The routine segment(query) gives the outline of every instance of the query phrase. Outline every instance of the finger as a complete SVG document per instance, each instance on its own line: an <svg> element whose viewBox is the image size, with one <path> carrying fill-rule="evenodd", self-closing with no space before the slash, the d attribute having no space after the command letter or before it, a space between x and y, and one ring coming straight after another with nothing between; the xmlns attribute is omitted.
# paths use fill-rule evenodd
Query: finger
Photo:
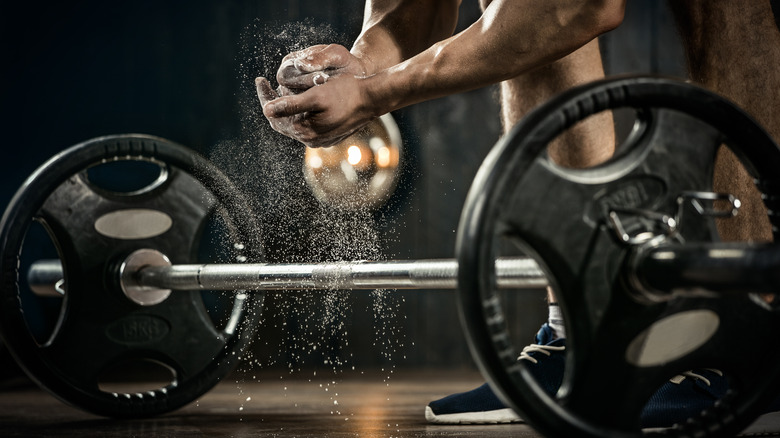
<svg viewBox="0 0 780 438"><path fill-rule="evenodd" d="M293 95L281 97L269 102L263 106L263 111L266 116L270 118L288 117L308 112L317 110L316 104L309 98L303 94L296 95Z"/></svg>
<svg viewBox="0 0 780 438"><path fill-rule="evenodd" d="M327 68L329 66L322 64L319 60L319 53L327 47L326 45L315 45L302 50L290 53L284 57L278 70L280 74L284 69L289 71L288 75L293 75L296 70L299 73L308 73Z"/></svg>
<svg viewBox="0 0 780 438"><path fill-rule="evenodd" d="M329 75L325 70L332 72L336 68L331 66L322 66L318 64L309 64L305 61L301 61L294 59L290 59L282 63L277 72L277 82L281 85L291 89L300 90L305 90L313 86L320 85L326 82Z"/></svg>
<svg viewBox="0 0 780 438"><path fill-rule="evenodd" d="M280 85L297 92L319 85L325 82L322 75L321 69L317 69L309 71L300 69L296 66L300 64L295 58L291 58L284 61L279 68L277 72L277 81ZM313 68L312 65L306 64L307 69ZM316 83L314 79L316 75L320 75L317 79Z"/></svg>
<svg viewBox="0 0 780 438"><path fill-rule="evenodd" d="M283 85L280 85L276 90L278 97L282 97L295 94L299 94L301 92L306 90L295 89L292 89L287 87Z"/></svg>
<svg viewBox="0 0 780 438"><path fill-rule="evenodd" d="M269 81L263 77L259 77L255 79L255 81L257 94L259 99L262 106L265 107L267 103L279 97L276 93L271 86Z"/></svg>
<svg viewBox="0 0 780 438"><path fill-rule="evenodd" d="M330 77L328 73L321 71L303 74L299 73L293 76L278 77L278 82L285 87L295 90L303 90L326 83Z"/></svg>
<svg viewBox="0 0 780 438"><path fill-rule="evenodd" d="M310 79L304 79L300 77L308 74L297 69L294 64L293 60L289 60L282 64L277 72L277 81L280 85L290 89L304 90L313 86L313 85Z"/></svg>
<svg viewBox="0 0 780 438"><path fill-rule="evenodd" d="M321 50L328 45L322 44L318 44L316 45L310 46L301 50L296 51L289 53L284 57L282 61L283 63L289 60L299 58L303 58L307 56L311 53Z"/></svg>
<svg viewBox="0 0 780 438"><path fill-rule="evenodd" d="M310 73L330 69L337 69L345 67L350 60L350 56L349 52L344 46L333 44L330 45L313 47L311 51L302 56L293 59L293 65L299 70L306 73Z"/></svg>

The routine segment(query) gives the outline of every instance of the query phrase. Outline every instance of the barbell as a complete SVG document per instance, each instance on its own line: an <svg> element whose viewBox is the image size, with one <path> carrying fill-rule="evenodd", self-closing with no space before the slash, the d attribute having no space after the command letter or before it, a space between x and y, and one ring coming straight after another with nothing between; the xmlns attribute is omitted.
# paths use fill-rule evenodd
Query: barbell
<svg viewBox="0 0 780 438"><path fill-rule="evenodd" d="M322 263L191 264L173 265L167 256L154 249L138 249L131 254L108 275L117 280L121 290L128 299L142 306L157 305L166 299L172 291L204 290L217 291L243 290L247 292L301 290L457 289L458 261L451 259L330 262ZM655 301L667 299L680 289L700 288L712 292L774 294L778 274L774 269L780 265L780 253L771 245L754 245L749 248L731 245L688 245L681 248L654 248L635 255L631 272L626 278L636 286L637 297ZM499 289L540 289L549 286L545 275L531 257L504 257L495 260L495 286ZM50 296L65 295L65 281L61 262L55 259L37 261L30 266L27 276L29 286L37 295ZM724 256L730 260L723 264Z"/></svg>
<svg viewBox="0 0 780 438"><path fill-rule="evenodd" d="M255 331L265 290L400 289L458 289L461 318L473 356L498 395L542 433L558 436L641 436L640 414L646 402L668 378L693 368L721 368L729 380L729 392L704 413L663 432L672 436L730 436L747 426L778 393L780 342L770 337L743 337L744 325L759 333L777 333L780 323L775 307L758 295L775 293L780 252L774 244L719 242L714 220L739 214L740 199L712 191L714 154L723 143L733 150L758 183L776 235L778 184L771 177L780 166L780 150L763 128L730 102L694 85L657 77L622 77L574 88L533 111L490 150L469 191L457 233L456 259L282 264L264 262L262 231L244 195L214 165L180 145L149 135L122 135L97 138L75 146L53 157L28 178L9 204L0 224L2 299L0 303L0 333L13 356L36 382L64 401L103 416L138 417L167 413L198 398L232 370ZM506 291L547 286L554 290L567 320L567 367L561 389L553 396L546 394L523 365L506 321ZM607 163L588 169L566 169L550 161L545 148L559 134L594 113L628 107L635 113L634 128ZM139 393L106 390L98 384L104 369L126 360L149 360L164 364L175 377L167 386ZM24 290L56 292L59 318L52 331L39 335L25 317L31 298ZM98 168L129 162L154 169L142 186L121 189L99 185ZM212 230L222 234L209 240L228 262L196 263L202 238ZM54 261L23 246L39 234L48 237L57 251ZM220 300L223 318L210 315L203 300ZM660 334L672 332L685 342L658 342ZM204 296L200 291L233 291Z"/></svg>

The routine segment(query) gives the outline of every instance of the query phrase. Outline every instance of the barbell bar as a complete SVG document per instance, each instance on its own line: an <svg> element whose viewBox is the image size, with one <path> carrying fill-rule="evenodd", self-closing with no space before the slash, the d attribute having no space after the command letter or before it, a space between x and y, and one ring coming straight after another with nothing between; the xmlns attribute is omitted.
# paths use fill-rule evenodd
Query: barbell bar
<svg viewBox="0 0 780 438"><path fill-rule="evenodd" d="M457 289L457 263L453 258L440 260L372 261L296 264L195 264L145 267L135 272L125 272L121 274L123 288L130 290L134 287L181 290L203 289L208 290L281 290L344 289ZM500 259L496 261L498 288L538 288L547 286L547 281L535 262L527 257Z"/></svg>
<svg viewBox="0 0 780 438"><path fill-rule="evenodd" d="M140 249L133 252L121 263L115 276L126 296L139 305L154 305L165 299L172 290L209 290L220 291L235 290L258 291L299 290L457 289L458 262L454 259L391 260L387 261L355 261L288 264L272 263L172 264L164 254L153 249ZM660 301L681 294L748 293L775 293L780 269L780 251L777 246L769 244L745 244L711 243L691 245L652 246L634 251L626 269L626 279L642 297ZM543 271L532 258L524 256L496 258L496 288L501 289L540 289L549 285ZM56 296L65 294L65 281L60 260L41 260L32 264L27 275L29 286L40 295Z"/></svg>
<svg viewBox="0 0 780 438"><path fill-rule="evenodd" d="M265 291L278 290L331 290L338 289L361 290L390 289L457 289L457 261L453 259L439 259L341 262L286 264L252 263L214 264L182 264L172 265L165 255L153 249L139 249L130 254L119 266L117 276L122 290L132 301L142 305L154 305L165 299L171 290L212 290L216 291L237 290ZM547 287L547 281L535 261L527 257L507 257L496 260L498 288L527 289ZM62 266L60 260L42 260L31 264L27 276L29 287L39 295L46 296L64 295L66 289Z"/></svg>

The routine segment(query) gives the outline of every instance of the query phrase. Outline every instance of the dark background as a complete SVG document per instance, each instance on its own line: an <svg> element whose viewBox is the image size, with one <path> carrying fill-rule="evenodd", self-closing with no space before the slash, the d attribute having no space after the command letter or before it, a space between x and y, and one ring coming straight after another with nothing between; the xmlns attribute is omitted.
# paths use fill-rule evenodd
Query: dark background
<svg viewBox="0 0 780 438"><path fill-rule="evenodd" d="M363 2L355 0L222 1L151 1L113 2L86 0L63 2L2 2L0 9L0 130L3 158L0 162L0 205L5 206L26 177L48 158L67 147L97 136L132 132L162 136L210 157L254 197L271 238L268 249L274 259L292 261L376 258L452 258L455 232L467 190L485 154L501 135L495 86L420 104L394 113L404 137L406 160L400 186L386 206L374 213L346 214L317 205L301 183L301 147L270 132L259 114L253 84L255 75L273 75L280 59L286 52L316 43L340 42L349 46L360 30ZM418 291L380 294L361 293L301 294L291 297L270 295L252 366L300 368L322 366L324 358L342 366L375 367L473 367L461 330L453 291ZM665 1L633 0L628 3L624 25L601 39L607 73L657 73L685 77L684 60ZM545 318L542 294L529 299L522 323L533 331ZM459 28L464 28L480 14L476 1L463 2Z"/></svg>

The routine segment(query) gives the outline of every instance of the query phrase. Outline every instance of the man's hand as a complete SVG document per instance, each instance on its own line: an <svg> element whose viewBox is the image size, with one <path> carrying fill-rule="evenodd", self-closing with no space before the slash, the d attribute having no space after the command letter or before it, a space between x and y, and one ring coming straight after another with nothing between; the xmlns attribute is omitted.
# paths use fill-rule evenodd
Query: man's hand
<svg viewBox="0 0 780 438"><path fill-rule="evenodd" d="M303 50L291 53L285 56L277 73L277 80L280 86L296 91L302 91L317 85L322 85L332 76L346 74L356 77L366 77L366 70L362 60L352 55L346 47L340 45L332 44L330 45L316 45Z"/></svg>
<svg viewBox="0 0 780 438"><path fill-rule="evenodd" d="M258 77L255 81L257 94L264 112L268 103L284 96L288 96L294 94L288 89L281 86L276 90L273 89L267 79L263 77ZM285 117L270 117L266 116L269 121L272 128L278 132L294 139L299 139L297 134L301 131L296 127L296 124L301 124L304 118L304 114L294 114L296 115Z"/></svg>
<svg viewBox="0 0 780 438"><path fill-rule="evenodd" d="M263 112L275 130L310 147L330 146L344 139L375 117L370 111L360 86L365 74L362 62L351 54L345 47L336 45L319 45L289 54L284 59L277 73L279 88L274 90L267 79L260 77L256 79L257 94L263 108Z"/></svg>
<svg viewBox="0 0 780 438"><path fill-rule="evenodd" d="M258 96L263 107L263 112L275 130L299 141L308 147L323 147L330 146L344 139L376 117L371 110L360 87L360 79L347 75L332 77L323 85L317 86L298 94L292 94L284 87L280 87L279 92L273 90L266 78L257 78L256 83Z"/></svg>

